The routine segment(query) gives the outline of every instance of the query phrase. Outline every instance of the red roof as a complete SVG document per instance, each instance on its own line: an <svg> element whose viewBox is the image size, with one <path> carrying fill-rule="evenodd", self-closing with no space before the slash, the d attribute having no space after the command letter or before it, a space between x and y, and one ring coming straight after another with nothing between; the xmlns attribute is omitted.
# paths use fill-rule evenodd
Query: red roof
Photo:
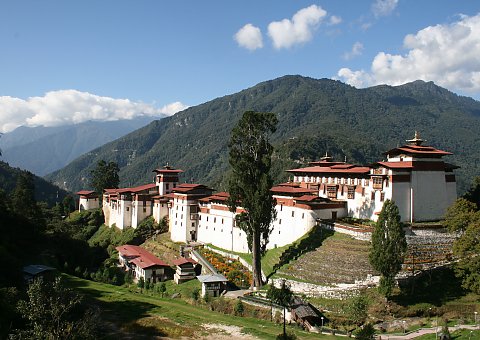
<svg viewBox="0 0 480 340"><path fill-rule="evenodd" d="M188 263L196 264L198 263L194 260L190 258L186 258L182 257L182 258L177 259L173 261L173 264L177 266L179 266Z"/></svg>
<svg viewBox="0 0 480 340"><path fill-rule="evenodd" d="M413 165L411 161L405 162L401 161L403 162L377 162L377 164L379 164L383 166L388 168L399 169L409 169L413 168Z"/></svg>
<svg viewBox="0 0 480 340"><path fill-rule="evenodd" d="M156 187L156 184L154 183L149 183L151 184L147 184L135 187L130 188L110 189L104 189L106 193L112 194L117 193L127 193L125 192L137 193L143 191L152 189Z"/></svg>
<svg viewBox="0 0 480 340"><path fill-rule="evenodd" d="M92 196L94 193L96 197L97 195L95 191L87 190L81 190L76 193L77 195L86 196Z"/></svg>
<svg viewBox="0 0 480 340"><path fill-rule="evenodd" d="M116 247L116 250L120 253L122 257L127 257L134 258L129 262L133 263L143 269L148 268L154 266L170 266L161 260L157 257L152 254L145 249L138 246L132 245L124 245Z"/></svg>
<svg viewBox="0 0 480 340"><path fill-rule="evenodd" d="M323 201L326 200L315 195L304 195L297 198L295 198L295 200L300 201L304 201L309 202L320 199Z"/></svg>
<svg viewBox="0 0 480 340"><path fill-rule="evenodd" d="M183 172L183 170L178 169L174 169L174 168L168 165L167 165L162 168L160 168L153 170L153 172L169 174L173 173L176 174Z"/></svg>
<svg viewBox="0 0 480 340"><path fill-rule="evenodd" d="M213 189L207 187L207 186L200 184L194 184L184 183L177 186L172 189L172 192L179 193L187 193L196 189L201 189L212 190L213 192Z"/></svg>
<svg viewBox="0 0 480 340"><path fill-rule="evenodd" d="M316 190L298 187L286 186L275 186L271 188L271 191L275 194L281 193L292 194L297 194L306 193L304 194L312 193L316 192Z"/></svg>
<svg viewBox="0 0 480 340"><path fill-rule="evenodd" d="M390 150L390 151L386 152L386 154L398 154L403 153L415 155L420 155L424 156L428 155L435 156L452 155L452 153L434 148L430 146L412 145L406 145L399 147Z"/></svg>

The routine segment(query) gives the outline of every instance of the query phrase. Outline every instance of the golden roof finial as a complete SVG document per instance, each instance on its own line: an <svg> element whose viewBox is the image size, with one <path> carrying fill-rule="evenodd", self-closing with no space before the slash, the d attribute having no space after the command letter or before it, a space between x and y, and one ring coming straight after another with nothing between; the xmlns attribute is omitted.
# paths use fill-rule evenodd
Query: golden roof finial
<svg viewBox="0 0 480 340"><path fill-rule="evenodd" d="M424 142L426 141L422 139L421 140L419 132L416 130L415 129L415 134L413 139L407 140L405 140L411 144L413 144L419 146Z"/></svg>

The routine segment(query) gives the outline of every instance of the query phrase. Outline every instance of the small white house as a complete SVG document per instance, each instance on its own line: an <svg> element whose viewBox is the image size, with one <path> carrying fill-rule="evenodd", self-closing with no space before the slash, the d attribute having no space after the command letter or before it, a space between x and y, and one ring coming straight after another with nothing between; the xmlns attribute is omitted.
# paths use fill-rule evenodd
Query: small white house
<svg viewBox="0 0 480 340"><path fill-rule="evenodd" d="M197 278L202 284L202 298L207 294L211 296L216 297L221 296L222 292L226 290L226 285L228 281L223 275L219 274L212 274L206 275L197 276Z"/></svg>
<svg viewBox="0 0 480 340"><path fill-rule="evenodd" d="M99 195L94 191L87 190L83 190L76 193L76 194L80 196L79 201L79 211L89 210L93 209L97 209L100 207L99 202Z"/></svg>

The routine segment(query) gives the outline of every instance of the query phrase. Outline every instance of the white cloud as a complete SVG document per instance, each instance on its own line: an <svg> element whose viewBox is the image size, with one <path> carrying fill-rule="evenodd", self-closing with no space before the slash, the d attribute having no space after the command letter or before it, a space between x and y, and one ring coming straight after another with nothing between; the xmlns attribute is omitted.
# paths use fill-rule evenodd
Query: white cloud
<svg viewBox="0 0 480 340"><path fill-rule="evenodd" d="M242 27L234 36L234 38L238 44L242 47L252 51L263 47L263 40L261 30L257 27L249 23Z"/></svg>
<svg viewBox="0 0 480 340"><path fill-rule="evenodd" d="M331 25L336 25L341 23L342 22L342 18L334 15L333 14L330 18L329 23Z"/></svg>
<svg viewBox="0 0 480 340"><path fill-rule="evenodd" d="M372 11L375 17L379 17L386 16L390 15L395 9L398 3L398 0L375 0L375 1L372 5Z"/></svg>
<svg viewBox="0 0 480 340"><path fill-rule="evenodd" d="M167 105L160 109L156 108L151 105L139 102L133 102L127 99L116 99L108 97L103 97L84 92L73 90L60 90L46 93L43 97L31 97L25 100L8 96L4 96L0 97L0 132L9 132L21 125L28 126L54 126L74 124L90 120L103 121L110 121L122 119L131 119L140 116L160 116L164 114L171 115L186 108L182 103L178 102Z"/></svg>
<svg viewBox="0 0 480 340"><path fill-rule="evenodd" d="M299 44L307 42L312 39L313 32L318 26L321 21L327 14L327 12L317 5L312 5L298 11L292 18L292 20L284 19L281 21L271 22L268 26L268 34L272 40L273 45L276 49L289 48L296 44Z"/></svg>
<svg viewBox="0 0 480 340"><path fill-rule="evenodd" d="M353 46L352 47L351 51L347 52L343 55L343 58L346 60L350 60L353 58L362 54L364 48L363 44L359 42L355 42Z"/></svg>
<svg viewBox="0 0 480 340"><path fill-rule="evenodd" d="M450 24L431 26L425 28L414 34L407 35L404 39L404 47L409 51L403 55L397 55L379 51L372 62L370 71L354 71L344 68L340 70L337 75L346 82L356 86L367 86L377 84L384 84L397 85L420 79L433 82L458 92L475 93L480 91L480 13L475 16L460 16L458 21Z"/></svg>

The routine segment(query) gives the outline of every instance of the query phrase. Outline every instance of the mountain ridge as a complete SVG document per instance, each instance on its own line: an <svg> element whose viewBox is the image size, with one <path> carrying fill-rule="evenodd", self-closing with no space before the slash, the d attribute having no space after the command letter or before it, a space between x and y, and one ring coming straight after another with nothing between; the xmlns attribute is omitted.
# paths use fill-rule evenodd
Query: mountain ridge
<svg viewBox="0 0 480 340"><path fill-rule="evenodd" d="M122 120L102 122L88 121L78 124L53 127L20 127L10 133L4 134L0 140L3 159L11 164L30 171L41 176L54 171L63 167L81 155L99 146L116 139L153 121L154 117L139 117L129 120Z"/></svg>
<svg viewBox="0 0 480 340"><path fill-rule="evenodd" d="M324 155L327 150L335 159L364 164L382 160L382 153L412 137L417 129L430 145L455 153L447 161L460 165L459 174L460 191L464 191L469 185L473 176L479 173L480 157L480 140L476 137L480 127L480 103L467 97L461 97L432 83L418 81L398 86L378 86L360 90L336 80L311 78L293 75L265 81L236 93L220 97L152 123L121 138L106 144L78 158L66 167L45 177L59 184L67 181L67 188L75 190L88 187L89 172L100 159L117 162L120 167L121 185L128 186L149 182L153 179L152 170L168 163L185 171L183 179L212 185L220 190L226 189L226 178L228 170L228 142L231 130L245 110L274 111L279 119L276 133L272 135L272 142L276 149L274 154L273 171L277 181L287 179L286 169L299 166Z"/></svg>

